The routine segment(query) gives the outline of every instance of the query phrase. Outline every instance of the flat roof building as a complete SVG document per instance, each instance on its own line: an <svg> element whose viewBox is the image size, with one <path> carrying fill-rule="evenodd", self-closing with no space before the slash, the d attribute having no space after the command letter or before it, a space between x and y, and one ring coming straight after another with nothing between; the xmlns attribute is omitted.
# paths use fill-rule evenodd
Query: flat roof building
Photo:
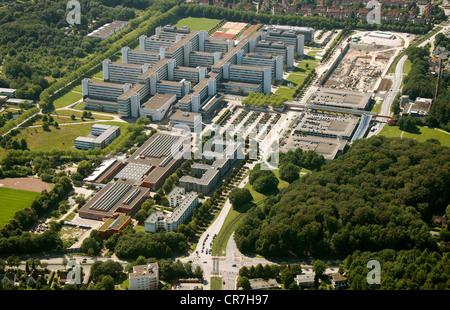
<svg viewBox="0 0 450 310"><path fill-rule="evenodd" d="M202 128L202 117L200 113L189 112L185 112L178 109L175 113L170 116L170 125L173 127L184 128L188 128L192 131L199 132L201 132Z"/></svg>
<svg viewBox="0 0 450 310"><path fill-rule="evenodd" d="M358 122L358 118L353 116L335 115L331 114L308 112L303 112L297 121L292 133L309 136L315 136L327 138L350 140L354 133Z"/></svg>
<svg viewBox="0 0 450 310"><path fill-rule="evenodd" d="M77 137L74 142L75 148L87 150L87 149L91 149L98 148L103 149L107 146L120 135L120 126L114 126L99 124L94 124L91 128L91 135L84 137Z"/></svg>
<svg viewBox="0 0 450 310"><path fill-rule="evenodd" d="M222 152L203 151L203 160L209 164L199 163L194 163L191 167L191 175L187 176L182 176L179 180L179 186L184 188L187 191L195 191L207 195L212 191L221 179L237 161L244 158L242 149L243 145L240 143L235 142L230 145L223 145L225 146Z"/></svg>
<svg viewBox="0 0 450 310"><path fill-rule="evenodd" d="M369 105L371 97L371 93L364 93L350 90L336 89L319 88L313 95L309 102L309 103L319 105L329 106L333 107L355 109L362 110L366 110Z"/></svg>
<svg viewBox="0 0 450 310"><path fill-rule="evenodd" d="M158 93L153 96L146 102L142 105L140 110L140 114L142 118L148 118L153 121L157 122L161 121L170 109L172 105L176 102L176 94L166 94Z"/></svg>
<svg viewBox="0 0 450 310"><path fill-rule="evenodd" d="M147 188L134 185L135 181L121 180L114 182L110 182L103 188L79 210L79 217L97 220L101 220L105 218L114 218L115 214L119 212L131 216L137 211L142 203L149 195L150 190Z"/></svg>
<svg viewBox="0 0 450 310"><path fill-rule="evenodd" d="M151 263L147 265L143 265L133 266L133 272L129 274L129 290L157 290L159 282L159 267L157 263Z"/></svg>
<svg viewBox="0 0 450 310"><path fill-rule="evenodd" d="M132 164L128 169L124 168L121 172L124 177L127 172L129 178L133 178L140 186L147 187L156 192L163 184L166 178L175 171L184 160L186 156L185 152L191 151L184 149L184 144L191 143L184 137L166 134L156 133L151 137L127 159L128 165Z"/></svg>
<svg viewBox="0 0 450 310"><path fill-rule="evenodd" d="M106 38L115 34L124 28L128 25L128 21L114 21L104 25L90 33L86 36L99 38L102 40L106 39Z"/></svg>
<svg viewBox="0 0 450 310"><path fill-rule="evenodd" d="M198 194L194 192L189 193L185 195L180 193L178 189L176 194L172 192L172 199L178 202L174 205L174 209L172 213L159 212L161 211L153 212L145 221L145 231L153 233L157 232L158 230L175 231L177 230L178 226L182 224L192 212L194 208L198 205ZM174 195L178 197L173 197Z"/></svg>
<svg viewBox="0 0 450 310"><path fill-rule="evenodd" d="M131 217L124 214L118 213L117 213L111 218L106 218L104 224L96 230L99 232L99 236L102 238L106 238L125 229L130 223L131 225Z"/></svg>
<svg viewBox="0 0 450 310"><path fill-rule="evenodd" d="M115 159L108 159L110 160L106 160L98 167L87 177L82 181L87 182L95 184L102 184L106 182L108 180L119 170L120 170L124 163L123 161Z"/></svg>

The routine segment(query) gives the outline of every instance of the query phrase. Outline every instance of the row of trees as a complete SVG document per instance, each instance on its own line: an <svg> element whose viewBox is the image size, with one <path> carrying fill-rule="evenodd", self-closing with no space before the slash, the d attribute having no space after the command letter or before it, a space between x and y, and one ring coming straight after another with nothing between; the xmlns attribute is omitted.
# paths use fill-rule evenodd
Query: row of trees
<svg viewBox="0 0 450 310"><path fill-rule="evenodd" d="M327 49L322 57L321 62L326 62L332 54L334 52L334 48L340 44L344 38L351 34L353 27L347 26L338 34L338 35L335 39L330 45L328 49Z"/></svg>
<svg viewBox="0 0 450 310"><path fill-rule="evenodd" d="M317 16L304 16L288 14L282 14L274 15L266 13L256 13L251 11L241 10L235 10L218 6L192 5L179 5L179 15L183 17L202 17L207 16L211 18L224 19L231 21L248 22L252 23L273 24L299 26L305 26L312 27L316 29L343 29L348 26L352 29L359 29L371 31L377 30L405 32L417 34L424 34L428 32L432 26L428 24L417 25L410 21L389 22L384 20L379 24L369 24L366 20L362 20L357 18L335 19Z"/></svg>
<svg viewBox="0 0 450 310"><path fill-rule="evenodd" d="M307 77L303 80L302 84L298 85L293 94L292 97L297 99L301 97L306 90L308 85L310 84L317 75L317 73L315 69L314 69L309 73L308 73Z"/></svg>
<svg viewBox="0 0 450 310"><path fill-rule="evenodd" d="M250 92L248 96L242 101L242 104L247 106L263 108L267 108L269 106L276 108L282 108L286 100L287 99L280 96L269 94Z"/></svg>
<svg viewBox="0 0 450 310"><path fill-rule="evenodd" d="M421 143L407 139L390 139L380 136L356 141L347 153L342 155L325 166L318 172L313 172L295 181L279 195L266 200L263 206L251 209L235 230L235 240L238 247L243 253L258 253L266 257L307 256L332 256L339 257L350 254L356 250L367 251L378 251L388 248L397 250L416 249L438 250L437 241L430 235L428 225L433 214L442 214L449 202L448 179L449 171L445 164L450 159L450 149L443 147L431 142Z"/></svg>

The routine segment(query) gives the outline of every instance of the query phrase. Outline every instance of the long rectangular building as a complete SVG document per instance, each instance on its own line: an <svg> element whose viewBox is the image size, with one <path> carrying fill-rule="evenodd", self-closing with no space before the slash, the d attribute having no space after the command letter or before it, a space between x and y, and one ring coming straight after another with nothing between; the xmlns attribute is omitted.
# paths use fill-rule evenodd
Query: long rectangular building
<svg viewBox="0 0 450 310"><path fill-rule="evenodd" d="M103 188L79 210L79 216L85 218L100 220L104 218L113 218L117 212L123 213L130 216L134 215L141 205L147 198L150 192L148 188L138 186L134 186L134 182L125 180L117 180L119 181L109 183Z"/></svg>
<svg viewBox="0 0 450 310"><path fill-rule="evenodd" d="M75 148L87 150L87 149L91 149L98 148L103 149L107 146L120 135L120 126L114 126L99 124L94 124L91 128L91 135L84 137L80 137L82 136L76 138L74 144Z"/></svg>

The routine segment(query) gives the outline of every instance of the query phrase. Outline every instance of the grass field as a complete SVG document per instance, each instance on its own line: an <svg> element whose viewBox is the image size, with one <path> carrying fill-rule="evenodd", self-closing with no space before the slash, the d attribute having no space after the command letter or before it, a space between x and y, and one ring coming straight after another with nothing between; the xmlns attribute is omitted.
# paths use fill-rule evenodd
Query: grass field
<svg viewBox="0 0 450 310"><path fill-rule="evenodd" d="M319 62L309 53L317 53L315 52L309 52L295 68L293 68L292 72L277 90L275 93L278 95L283 96L288 99L291 100L296 88L303 83L309 73L319 65Z"/></svg>
<svg viewBox="0 0 450 310"><path fill-rule="evenodd" d="M75 138L79 136L85 136L90 133L93 123L79 123L81 124L61 126L57 129L51 125L49 131L44 131L42 127L31 127L22 129L20 134L17 137L20 141L23 137L26 141L29 149L35 151L65 150L73 147Z"/></svg>
<svg viewBox="0 0 450 310"><path fill-rule="evenodd" d="M210 279L211 282L210 287L211 285L211 290L222 290L222 277L220 276L211 276Z"/></svg>
<svg viewBox="0 0 450 310"><path fill-rule="evenodd" d="M175 26L178 27L186 26L190 28L192 30L204 30L208 31L209 30L219 23L222 20L206 18L202 18L188 17L189 18L184 18L180 20L179 20Z"/></svg>
<svg viewBox="0 0 450 310"><path fill-rule="evenodd" d="M56 109L68 106L82 99L82 93L74 90L70 90L62 96L54 100L53 104L55 108Z"/></svg>
<svg viewBox="0 0 450 310"><path fill-rule="evenodd" d="M276 91L275 93L280 96L282 96L289 100L293 99L292 98L292 96L295 90L295 87L291 87L291 88L283 86L280 86Z"/></svg>
<svg viewBox="0 0 450 310"><path fill-rule="evenodd" d="M41 193L35 192L0 187L0 223L0 227L2 227L14 216L15 212L31 205L32 201Z"/></svg>
<svg viewBox="0 0 450 310"><path fill-rule="evenodd" d="M416 134L412 133L404 132L402 138L407 138L414 139L420 142L425 142L426 140L434 138L440 141L441 145L450 147L450 134L440 131L436 129L425 127L419 127L420 133ZM379 134L388 137L397 137L397 138L401 137L402 132L398 126L385 126Z"/></svg>

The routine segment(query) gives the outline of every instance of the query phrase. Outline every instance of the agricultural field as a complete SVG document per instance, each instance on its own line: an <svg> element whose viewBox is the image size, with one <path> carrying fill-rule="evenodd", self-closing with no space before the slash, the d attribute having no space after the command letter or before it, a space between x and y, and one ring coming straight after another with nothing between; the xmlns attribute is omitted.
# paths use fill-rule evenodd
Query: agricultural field
<svg viewBox="0 0 450 310"><path fill-rule="evenodd" d="M177 27L187 26L188 27L192 30L204 30L208 31L209 30L219 23L222 20L206 18L202 18L188 17L189 18L184 18L178 21L175 25Z"/></svg>
<svg viewBox="0 0 450 310"><path fill-rule="evenodd" d="M41 193L14 189L0 187L0 211L0 227L2 227L14 216L15 212L31 205L32 201Z"/></svg>

